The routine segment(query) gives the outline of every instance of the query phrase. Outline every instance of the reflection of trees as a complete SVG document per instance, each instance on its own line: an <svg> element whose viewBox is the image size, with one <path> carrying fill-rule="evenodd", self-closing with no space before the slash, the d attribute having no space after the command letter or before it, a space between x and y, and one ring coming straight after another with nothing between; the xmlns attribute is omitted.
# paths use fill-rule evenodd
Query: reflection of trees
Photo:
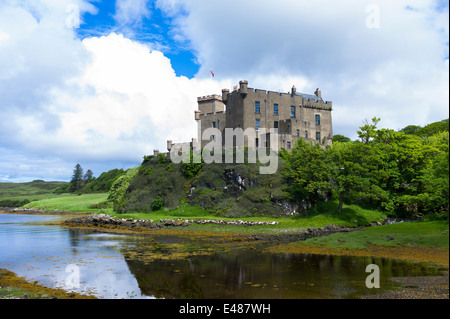
<svg viewBox="0 0 450 319"><path fill-rule="evenodd" d="M78 254L79 242L81 231L79 230L68 229L68 236L70 244L72 254L74 255Z"/></svg>
<svg viewBox="0 0 450 319"><path fill-rule="evenodd" d="M388 283L388 278L394 275L406 275L421 272L421 267L408 267L405 263L382 258L339 256L329 256L306 254L265 254L254 251L239 251L231 253L219 253L212 255L195 257L188 260L153 261L149 263L131 259L126 260L130 270L135 277L143 294L160 298L169 298L198 299L202 298L213 299L233 298L248 299L257 298L261 299L292 298L350 298L369 293L365 285L366 274L365 267L372 262L380 266L382 284L387 288L393 285Z"/></svg>
<svg viewBox="0 0 450 319"><path fill-rule="evenodd" d="M330 298L339 297L340 290L334 290L333 286L348 285L348 280L355 276L355 272L345 266L354 264L347 258L340 259L338 263L332 256L307 255L299 254L265 254L247 251L239 253L226 253L197 257L189 260L163 261L154 261L148 264L137 260L126 260L131 272L136 278L143 294L160 298L184 298L188 299L205 298L213 299L226 298L268 298L272 299L281 298ZM362 269L364 275L364 264L356 267Z"/></svg>

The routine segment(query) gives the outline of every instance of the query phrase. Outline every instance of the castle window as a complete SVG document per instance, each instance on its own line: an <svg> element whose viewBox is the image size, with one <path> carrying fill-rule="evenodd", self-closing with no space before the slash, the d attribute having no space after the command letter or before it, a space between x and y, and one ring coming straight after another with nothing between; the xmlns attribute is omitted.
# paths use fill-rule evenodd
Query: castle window
<svg viewBox="0 0 450 319"><path fill-rule="evenodd" d="M295 106L291 106L291 115L289 115L293 118L295 118Z"/></svg>
<svg viewBox="0 0 450 319"><path fill-rule="evenodd" d="M274 121L274 128L278 128L278 126L279 122L278 121Z"/></svg>
<svg viewBox="0 0 450 319"><path fill-rule="evenodd" d="M212 127L215 128L216 128L216 122L212 122Z"/></svg>
<svg viewBox="0 0 450 319"><path fill-rule="evenodd" d="M273 107L273 113L274 115L278 115L278 104L274 104Z"/></svg>
<svg viewBox="0 0 450 319"><path fill-rule="evenodd" d="M320 115L316 114L315 117L315 125L320 125Z"/></svg>
<svg viewBox="0 0 450 319"><path fill-rule="evenodd" d="M217 126L218 124L218 128L220 131L220 120L219 118L217 124L218 122Z"/></svg>
<svg viewBox="0 0 450 319"><path fill-rule="evenodd" d="M298 128L296 132L297 132L297 137L301 136L300 135L300 130Z"/></svg>
<svg viewBox="0 0 450 319"><path fill-rule="evenodd" d="M260 119L255 119L255 130L258 131L259 131L260 125Z"/></svg>
<svg viewBox="0 0 450 319"><path fill-rule="evenodd" d="M305 138L308 138L308 131L306 129L305 134Z"/></svg>
<svg viewBox="0 0 450 319"><path fill-rule="evenodd" d="M290 149L291 147L291 142L289 141L287 141L287 149Z"/></svg>
<svg viewBox="0 0 450 319"><path fill-rule="evenodd" d="M320 132L316 132L316 141L320 143L321 139L321 133Z"/></svg>
<svg viewBox="0 0 450 319"><path fill-rule="evenodd" d="M257 138L255 138L255 147L258 148L259 146L259 139Z"/></svg>
<svg viewBox="0 0 450 319"><path fill-rule="evenodd" d="M260 113L260 103L259 101L255 101L255 113Z"/></svg>

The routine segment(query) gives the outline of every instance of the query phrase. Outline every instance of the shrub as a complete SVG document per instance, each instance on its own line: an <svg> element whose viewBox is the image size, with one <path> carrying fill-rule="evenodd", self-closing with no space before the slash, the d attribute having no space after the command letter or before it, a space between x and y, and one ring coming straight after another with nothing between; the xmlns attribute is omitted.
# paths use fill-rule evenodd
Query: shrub
<svg viewBox="0 0 450 319"><path fill-rule="evenodd" d="M151 207L153 211L156 211L162 209L164 207L164 203L162 198L159 196L157 196L153 201Z"/></svg>

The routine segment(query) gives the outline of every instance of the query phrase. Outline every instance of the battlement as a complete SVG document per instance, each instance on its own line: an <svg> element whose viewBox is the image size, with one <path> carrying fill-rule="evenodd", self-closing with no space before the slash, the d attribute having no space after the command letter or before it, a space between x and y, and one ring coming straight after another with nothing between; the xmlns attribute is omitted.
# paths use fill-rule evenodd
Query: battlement
<svg viewBox="0 0 450 319"><path fill-rule="evenodd" d="M221 96L217 94L212 94L214 95L210 95L199 97L197 99L198 102L203 102L215 100L222 101L222 96Z"/></svg>

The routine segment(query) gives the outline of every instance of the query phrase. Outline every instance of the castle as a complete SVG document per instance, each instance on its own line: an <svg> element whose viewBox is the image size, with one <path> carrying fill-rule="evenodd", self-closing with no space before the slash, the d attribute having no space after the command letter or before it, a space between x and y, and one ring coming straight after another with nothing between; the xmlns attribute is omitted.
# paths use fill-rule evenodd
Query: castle
<svg viewBox="0 0 450 319"><path fill-rule="evenodd" d="M255 136L245 136L244 145L250 147L272 147L268 135L262 138L261 134L268 134L269 130L273 129L272 132L277 132L278 145L276 150L283 148L289 150L294 146L296 141L301 138L326 146L332 144L332 102L323 100L319 88L312 94L297 93L295 87L292 87L291 92L285 93L249 88L247 81L239 81L239 87L235 86L232 92L227 89L222 89L222 95L213 95L198 97L198 109L195 113L195 119L198 123L199 133L198 139L193 139L188 145L195 150L202 148L216 138L212 135L210 140L202 140L202 134L208 128L217 128L221 133L222 142L224 141L226 128L241 128L245 130L252 127L256 132ZM168 140L167 146L169 151L175 146L180 146L183 144L174 144Z"/></svg>

